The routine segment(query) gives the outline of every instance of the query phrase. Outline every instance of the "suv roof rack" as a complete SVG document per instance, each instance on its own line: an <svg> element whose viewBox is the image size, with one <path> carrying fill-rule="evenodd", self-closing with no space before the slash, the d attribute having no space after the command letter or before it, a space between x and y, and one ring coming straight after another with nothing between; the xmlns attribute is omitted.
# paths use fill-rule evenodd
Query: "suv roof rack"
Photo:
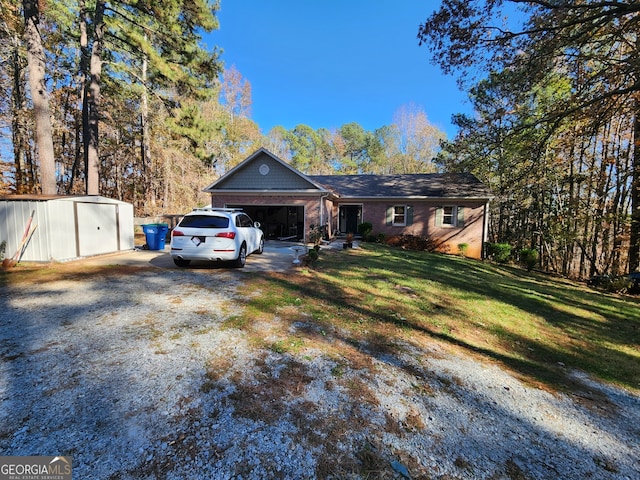
<svg viewBox="0 0 640 480"><path fill-rule="evenodd" d="M193 211L212 211L233 212L240 212L244 210L241 208L228 208L208 207L202 207L200 208L194 208Z"/></svg>

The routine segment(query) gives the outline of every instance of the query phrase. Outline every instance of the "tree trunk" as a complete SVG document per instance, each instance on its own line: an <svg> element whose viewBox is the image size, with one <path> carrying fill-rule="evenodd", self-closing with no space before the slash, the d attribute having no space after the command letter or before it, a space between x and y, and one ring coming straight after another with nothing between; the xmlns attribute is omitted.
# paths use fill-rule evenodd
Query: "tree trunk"
<svg viewBox="0 0 640 480"><path fill-rule="evenodd" d="M28 141L26 141L27 131L25 123L26 98L25 93L25 83L26 83L23 66L19 52L20 44L20 39L14 36L12 39L12 60L11 64L12 72L12 101L11 105L12 117L12 138L15 169L15 193L19 194L32 192L32 186L27 183L25 161L27 152L24 148L28 148Z"/></svg>
<svg viewBox="0 0 640 480"><path fill-rule="evenodd" d="M148 72L148 59L146 54L143 54L141 75L143 83L143 89L141 98L140 113L142 137L141 142L142 187L145 209L150 210L145 213L155 213L156 197L156 193L152 179L152 172L151 145L149 129L149 120L148 93L146 85Z"/></svg>
<svg viewBox="0 0 640 480"><path fill-rule="evenodd" d="M628 260L629 272L633 272L640 269L640 99L636 97L635 106L635 111L633 131L634 135L634 147L632 165L631 204L631 219L629 256Z"/></svg>
<svg viewBox="0 0 640 480"><path fill-rule="evenodd" d="M40 32L38 28L39 20L38 0L23 0L23 6L25 22L25 37L27 48L27 57L30 89L34 110L36 134L36 142L40 164L41 190L43 194L56 194L57 190L55 170L55 159L52 134L51 117L45 82L45 55Z"/></svg>
<svg viewBox="0 0 640 480"><path fill-rule="evenodd" d="M85 101L87 109L83 109L83 113L86 117L83 123L87 129L85 136L85 145L87 164L87 183L86 194L91 195L99 195L99 157L98 153L99 141L99 114L100 92L100 80L102 68L102 57L104 26L103 17L106 4L98 0L93 20L95 29L90 61L90 71L86 93Z"/></svg>
<svg viewBox="0 0 640 480"><path fill-rule="evenodd" d="M70 193L73 192L79 174L81 157L84 165L85 183L84 189L86 193L86 178L88 163L88 109L86 100L88 65L89 52L88 45L88 34L87 32L89 20L85 2L84 0L79 0L78 4L80 13L79 23L80 31L80 58L77 79L76 78L78 93L78 103L81 113L80 118L76 117L76 148L70 188Z"/></svg>
<svg viewBox="0 0 640 480"><path fill-rule="evenodd" d="M74 193L75 189L76 182L78 179L80 172L80 161L82 156L81 141L81 122L77 115L74 124L75 145L74 156L74 160L71 169L70 177L68 194Z"/></svg>

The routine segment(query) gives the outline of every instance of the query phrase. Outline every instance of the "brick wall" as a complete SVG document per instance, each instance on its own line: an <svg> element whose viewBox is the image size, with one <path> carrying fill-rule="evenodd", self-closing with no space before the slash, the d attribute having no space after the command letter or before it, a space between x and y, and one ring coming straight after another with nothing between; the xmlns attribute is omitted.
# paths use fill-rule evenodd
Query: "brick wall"
<svg viewBox="0 0 640 480"><path fill-rule="evenodd" d="M459 253L458 245L462 243L468 244L466 255L472 258L481 258L484 239L484 203L474 202L447 202L446 205L464 206L464 225L460 227L442 226L436 226L436 209L444 203L406 200L393 203L389 201L379 202L363 202L362 207L362 221L372 223L374 235L381 233L387 237L395 235L412 235L431 238L435 243L439 252L455 254ZM401 226L387 225L387 208L393 205L408 205L413 207L413 221L411 225Z"/></svg>
<svg viewBox="0 0 640 480"><path fill-rule="evenodd" d="M472 258L481 258L484 239L484 203L464 201L453 202L431 201L416 201L409 199L392 202L391 200L362 202L362 222L370 222L373 226L372 234L376 235L381 233L388 236L408 234L432 239L440 252L455 254L459 253L458 245L464 243L468 245L466 255ZM316 196L267 195L263 196L247 195L225 195L212 195L212 207L225 207L226 205L303 206L305 214L304 227L305 239L308 239L310 225L321 225L322 221L329 226L330 237L335 234L339 216L339 204ZM464 207L464 225L460 227L436 226L436 209L444 204ZM408 205L413 208L413 221L411 225L403 226L387 225L387 208L395 204ZM321 202L323 202L323 213L321 216ZM355 205L355 201L348 204Z"/></svg>

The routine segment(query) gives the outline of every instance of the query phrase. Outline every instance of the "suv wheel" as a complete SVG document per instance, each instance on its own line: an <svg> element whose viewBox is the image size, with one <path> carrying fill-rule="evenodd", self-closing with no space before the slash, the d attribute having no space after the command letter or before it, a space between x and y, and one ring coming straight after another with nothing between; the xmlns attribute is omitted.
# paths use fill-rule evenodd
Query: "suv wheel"
<svg viewBox="0 0 640 480"><path fill-rule="evenodd" d="M258 248L255 253L260 254L262 254L264 250L264 240L263 236L260 240Z"/></svg>
<svg viewBox="0 0 640 480"><path fill-rule="evenodd" d="M234 263L235 267L239 268L243 268L245 266L247 253L247 248L245 243L243 243L240 247L239 253L237 258Z"/></svg>

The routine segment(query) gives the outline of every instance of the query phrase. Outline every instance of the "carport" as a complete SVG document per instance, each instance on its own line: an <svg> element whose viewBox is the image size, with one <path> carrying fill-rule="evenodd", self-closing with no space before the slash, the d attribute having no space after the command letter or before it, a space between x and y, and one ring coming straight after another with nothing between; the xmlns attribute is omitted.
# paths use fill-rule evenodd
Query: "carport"
<svg viewBox="0 0 640 480"><path fill-rule="evenodd" d="M256 205L232 204L227 206L230 208L241 208L255 221L260 223L266 239L271 239L297 241L304 239L304 206L300 205Z"/></svg>

